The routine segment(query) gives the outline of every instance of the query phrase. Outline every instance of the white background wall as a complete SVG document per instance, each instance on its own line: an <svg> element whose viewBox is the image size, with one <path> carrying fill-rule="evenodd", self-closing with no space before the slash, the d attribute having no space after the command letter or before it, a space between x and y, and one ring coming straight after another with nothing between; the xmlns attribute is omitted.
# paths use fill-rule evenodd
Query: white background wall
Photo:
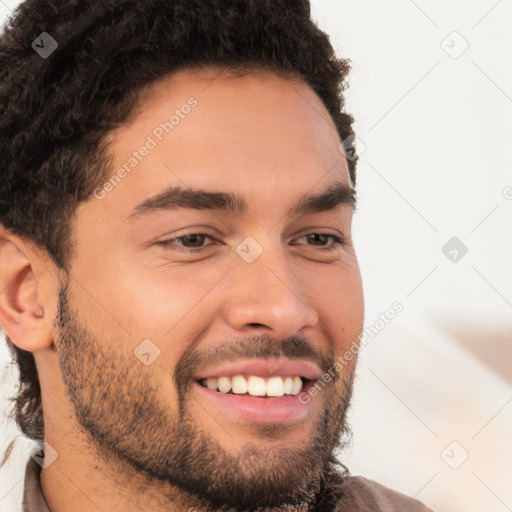
<svg viewBox="0 0 512 512"><path fill-rule="evenodd" d="M313 13L321 28L328 32L339 56L350 58L353 66L347 100L348 110L355 115L360 147L365 146L358 167L359 210L355 219L355 238L363 275L367 305L366 324L370 325L397 300L405 309L367 344L362 352L351 417L353 444L339 456L353 471L420 499L437 512L476 511L504 512L512 508L512 267L512 0L451 1L373 0L312 0ZM17 501L19 469L10 467L8 473L0 474L0 511ZM454 263L440 250L454 236L469 249ZM6 15L18 2L0 1L0 18ZM14 490L3 500L1 498L14 485Z"/></svg>
<svg viewBox="0 0 512 512"><path fill-rule="evenodd" d="M351 418L354 434L352 448L340 456L355 473L362 474L424 501L436 511L504 511L512 509L512 356L512 120L512 1L456 1L366 0L350 1L313 0L312 5L320 26L329 33L338 54L353 61L347 108L357 117L357 134L366 147L358 167L359 212L355 221L355 237L365 285L368 326L397 299L404 304L404 311L364 348ZM451 262L440 250L455 235L469 250L458 262Z"/></svg>

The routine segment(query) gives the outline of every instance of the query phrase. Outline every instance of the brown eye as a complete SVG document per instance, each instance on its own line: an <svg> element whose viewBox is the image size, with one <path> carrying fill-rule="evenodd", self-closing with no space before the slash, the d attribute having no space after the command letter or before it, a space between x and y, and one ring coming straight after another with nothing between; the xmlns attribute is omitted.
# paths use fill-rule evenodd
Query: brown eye
<svg viewBox="0 0 512 512"><path fill-rule="evenodd" d="M190 233L182 236L169 239L158 242L158 244L163 246L172 250L180 250L180 248L201 250L213 244L204 245L204 242L208 239L214 240L212 236L206 233Z"/></svg>
<svg viewBox="0 0 512 512"><path fill-rule="evenodd" d="M305 239L313 243L309 243L306 245L311 245L323 248L325 247L328 250L337 248L335 247L346 243L346 238L341 236L330 234L312 233L301 236L298 240ZM335 242L331 244L328 244L329 238Z"/></svg>
<svg viewBox="0 0 512 512"><path fill-rule="evenodd" d="M202 234L193 234L173 239L176 240L181 240L184 247L191 247L195 248L200 247L202 246L205 239L205 238L209 236Z"/></svg>

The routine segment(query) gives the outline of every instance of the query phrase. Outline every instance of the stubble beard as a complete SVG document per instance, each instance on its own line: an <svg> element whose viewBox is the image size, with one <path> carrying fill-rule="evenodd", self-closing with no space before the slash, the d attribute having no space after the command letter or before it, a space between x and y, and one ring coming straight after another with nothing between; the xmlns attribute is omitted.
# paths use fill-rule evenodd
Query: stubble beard
<svg viewBox="0 0 512 512"><path fill-rule="evenodd" d="M344 446L344 441L352 436L345 417L352 397L353 365L338 381L320 391L324 406L318 418L311 441L300 448L264 449L265 439L273 439L286 433L288 425L258 424L250 428L257 438L257 443L248 442L235 454L227 452L211 433L203 431L190 412L191 355L180 360L174 372L178 401L178 412L172 410L161 398L161 385L154 372L140 363L130 351L114 353L108 340L103 341L84 328L70 304L67 281L59 288L59 306L56 324L58 335L54 338L62 375L82 433L101 458L115 469L113 478L127 487L127 481L133 481L140 495L151 495L163 508L173 504L177 510L192 510L210 512L219 510L248 511L256 510L289 511L318 510L332 482L341 483L348 474L333 453ZM286 341L282 345L268 345L260 355L286 355Z"/></svg>

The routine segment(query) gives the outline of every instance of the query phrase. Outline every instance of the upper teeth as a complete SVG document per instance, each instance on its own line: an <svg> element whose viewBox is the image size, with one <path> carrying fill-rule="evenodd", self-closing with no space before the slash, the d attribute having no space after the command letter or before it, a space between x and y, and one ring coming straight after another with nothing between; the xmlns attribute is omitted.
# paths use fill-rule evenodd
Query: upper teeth
<svg viewBox="0 0 512 512"><path fill-rule="evenodd" d="M275 376L266 379L258 376L249 376L238 375L231 377L224 376L217 378L211 378L203 379L199 382L212 390L227 394L231 391L236 394L243 394L247 393L253 396L272 396L278 397L286 394L296 395L302 390L303 382L300 376L288 377Z"/></svg>

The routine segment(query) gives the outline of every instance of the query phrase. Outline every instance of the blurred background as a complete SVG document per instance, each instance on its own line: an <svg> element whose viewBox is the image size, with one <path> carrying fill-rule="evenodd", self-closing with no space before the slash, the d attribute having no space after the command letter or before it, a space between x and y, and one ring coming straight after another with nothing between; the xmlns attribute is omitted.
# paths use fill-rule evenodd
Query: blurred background
<svg viewBox="0 0 512 512"><path fill-rule="evenodd" d="M512 209L512 1L414 0L369 1L311 0L313 14L320 27L328 33L339 56L353 62L346 107L356 118L359 205L354 222L354 235L365 287L367 340L362 350L350 418L353 435L352 443L338 455L354 474L362 475L421 500L437 512L504 512L512 508ZM0 512L17 510L22 488L23 466L32 443L21 438L9 463L0 470ZM0 345L1 375L0 454L17 433L7 416L10 407L5 397L13 394L15 375L4 343ZM0 0L0 20L4 19L19 2ZM404 309L386 323L382 319L397 301Z"/></svg>

